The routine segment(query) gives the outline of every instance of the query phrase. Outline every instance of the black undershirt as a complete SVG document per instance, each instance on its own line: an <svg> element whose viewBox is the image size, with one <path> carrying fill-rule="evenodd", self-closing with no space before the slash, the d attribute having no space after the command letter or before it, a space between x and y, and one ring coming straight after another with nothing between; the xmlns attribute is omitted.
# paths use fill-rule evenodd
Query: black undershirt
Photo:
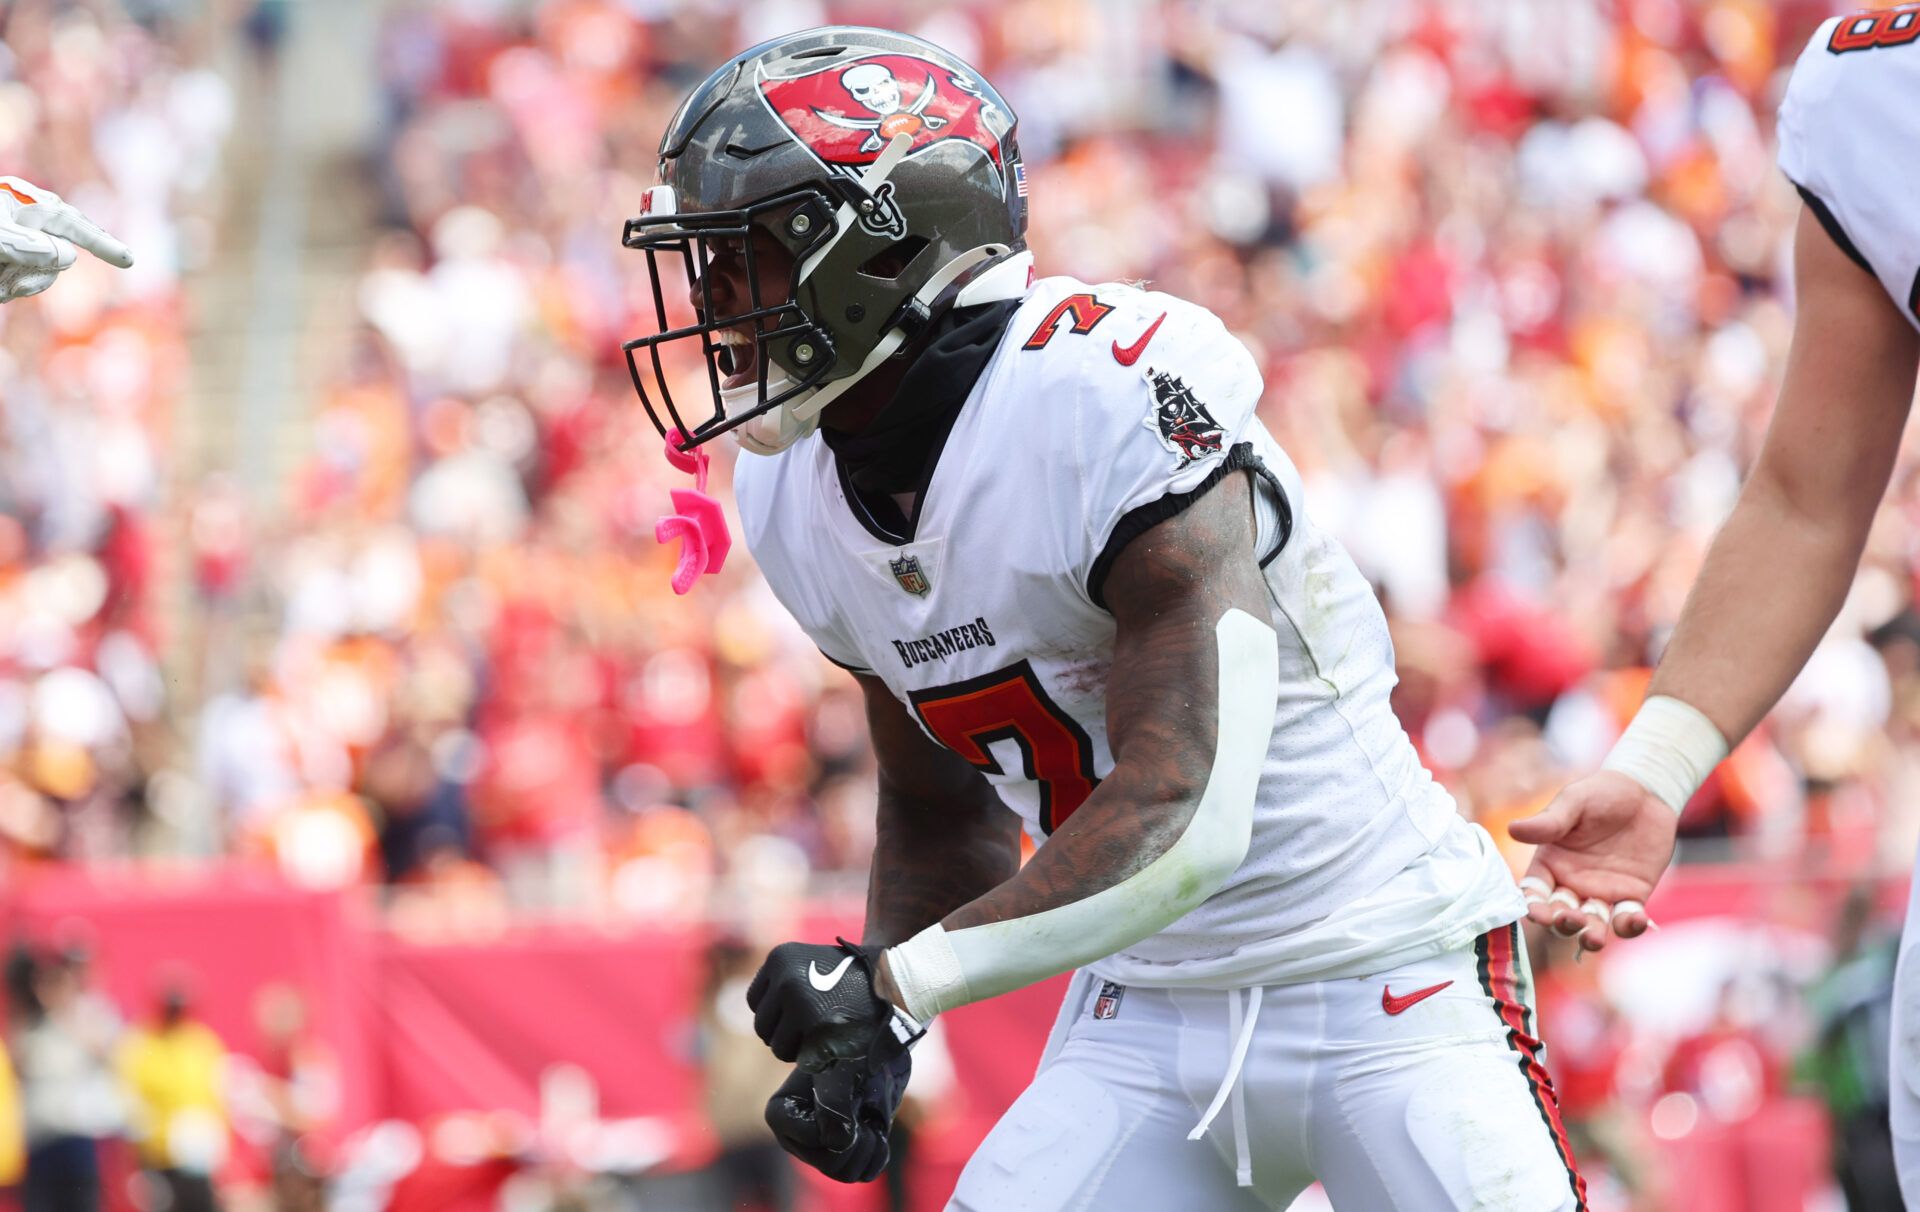
<svg viewBox="0 0 1920 1212"><path fill-rule="evenodd" d="M822 437L836 458L844 485L873 522L894 533L882 537L910 541L925 489L956 418L995 350L1020 300L1008 300L964 309L952 309L934 323L931 336L904 375L894 396L871 423L855 434L822 429ZM915 519L904 516L892 496L915 493Z"/></svg>

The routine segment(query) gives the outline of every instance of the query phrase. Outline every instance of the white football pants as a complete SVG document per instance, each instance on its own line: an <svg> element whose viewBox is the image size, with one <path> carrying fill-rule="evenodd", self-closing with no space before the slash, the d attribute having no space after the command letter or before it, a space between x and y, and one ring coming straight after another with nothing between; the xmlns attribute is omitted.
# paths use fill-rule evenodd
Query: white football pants
<svg viewBox="0 0 1920 1212"><path fill-rule="evenodd" d="M1891 1131L1898 1178L1903 1200L1909 1208L1920 1209L1920 863L1918 861L1899 947L1892 1012L1889 1088Z"/></svg>
<svg viewBox="0 0 1920 1212"><path fill-rule="evenodd" d="M1372 977L1232 991L1111 986L1083 971L1074 977L1035 1080L989 1134L960 1177L947 1212L1253 1212L1284 1209L1316 1179L1339 1212L1585 1212L1584 1184L1574 1167L1533 1020L1531 979L1517 923L1488 932L1472 945ZM1188 1137L1210 1111L1203 1139Z"/></svg>

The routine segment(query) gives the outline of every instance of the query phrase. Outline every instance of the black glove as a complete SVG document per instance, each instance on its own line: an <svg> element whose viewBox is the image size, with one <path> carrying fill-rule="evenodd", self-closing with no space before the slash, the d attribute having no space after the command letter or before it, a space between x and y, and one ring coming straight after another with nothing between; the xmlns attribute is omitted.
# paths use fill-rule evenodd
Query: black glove
<svg viewBox="0 0 1920 1212"><path fill-rule="evenodd" d="M767 1103L766 1120L783 1149L828 1177L843 1183L866 1183L879 1176L889 1161L889 1132L911 1072L910 1056L904 1051L887 1064L875 1069L860 1060L834 1062L818 1074L797 1069Z"/></svg>
<svg viewBox="0 0 1920 1212"><path fill-rule="evenodd" d="M920 1026L874 993L873 966L883 948L862 947L840 939L837 946L791 942L775 947L751 981L746 995L757 1033L780 1060L798 1063L801 1069L818 1074L835 1060L867 1059L870 1069L882 1069L919 1037Z"/></svg>

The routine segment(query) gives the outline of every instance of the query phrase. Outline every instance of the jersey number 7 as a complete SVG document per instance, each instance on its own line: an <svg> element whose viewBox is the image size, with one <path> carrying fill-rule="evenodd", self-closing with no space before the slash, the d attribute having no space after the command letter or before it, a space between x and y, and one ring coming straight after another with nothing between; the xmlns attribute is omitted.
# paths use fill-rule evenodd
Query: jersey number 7
<svg viewBox="0 0 1920 1212"><path fill-rule="evenodd" d="M1102 319L1115 310L1114 306L1103 302L1090 293L1078 293L1063 299L1050 310L1023 344L1021 349L1031 351L1046 348L1064 320L1070 322L1070 331L1081 336L1090 333Z"/></svg>
<svg viewBox="0 0 1920 1212"><path fill-rule="evenodd" d="M1085 801L1100 781L1093 774L1092 741L1080 724L1051 700L1026 659L1004 669L959 683L909 693L911 705L928 731L938 742L984 772L998 776L1007 773L987 747L995 741L1013 740L1021 755L1024 775L1040 787L1040 821L1043 832L1049 835Z"/></svg>

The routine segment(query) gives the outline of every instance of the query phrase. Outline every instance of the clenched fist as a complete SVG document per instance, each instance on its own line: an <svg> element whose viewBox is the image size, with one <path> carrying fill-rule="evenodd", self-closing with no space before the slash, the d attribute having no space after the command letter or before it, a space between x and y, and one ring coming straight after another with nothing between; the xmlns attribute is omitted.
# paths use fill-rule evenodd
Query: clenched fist
<svg viewBox="0 0 1920 1212"><path fill-rule="evenodd" d="M865 948L840 940L837 946L789 942L774 948L749 985L746 998L754 1013L755 1031L781 1061L796 1061L803 1070L819 1073L833 1061L865 1058L878 1064L903 1051L918 1035L918 1026L875 993L873 968L882 949Z"/></svg>
<svg viewBox="0 0 1920 1212"><path fill-rule="evenodd" d="M863 1060L834 1062L818 1075L797 1068L766 1105L766 1121L783 1149L828 1177L843 1183L869 1183L883 1171L890 1157L889 1133L912 1070L910 1056L903 1051L885 1065L873 1067Z"/></svg>

